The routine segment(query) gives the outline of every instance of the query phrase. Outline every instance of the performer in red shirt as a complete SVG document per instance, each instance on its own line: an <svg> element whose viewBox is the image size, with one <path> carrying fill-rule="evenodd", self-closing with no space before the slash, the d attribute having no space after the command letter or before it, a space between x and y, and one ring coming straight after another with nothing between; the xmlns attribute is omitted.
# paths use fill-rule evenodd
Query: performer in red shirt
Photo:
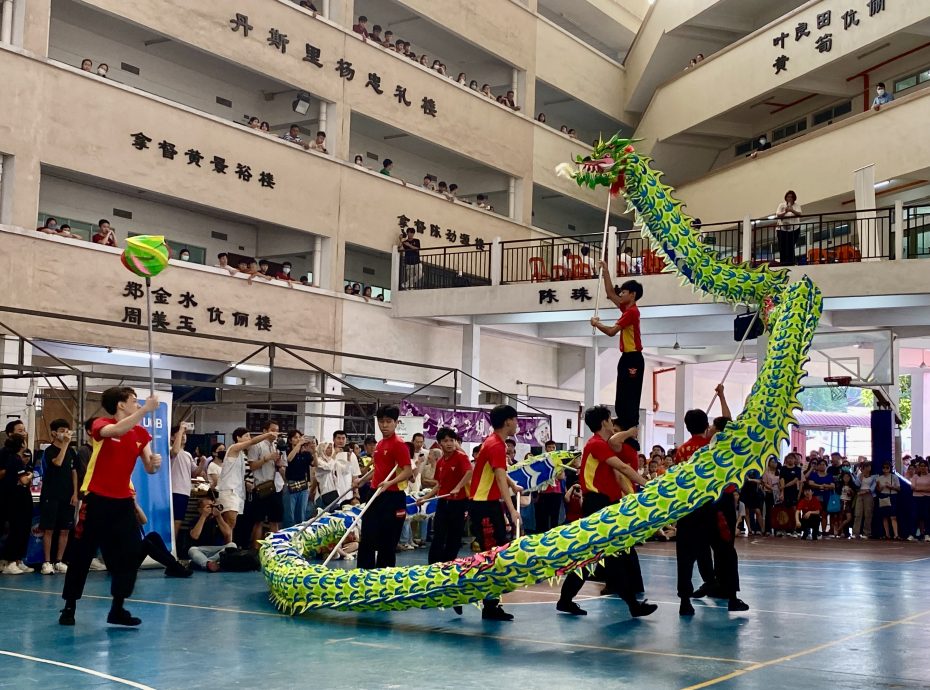
<svg viewBox="0 0 930 690"><path fill-rule="evenodd" d="M451 561L458 557L464 532L466 512L468 507L468 497L466 489L470 484L472 476L472 465L468 457L458 446L459 438L455 431L448 427L442 427L437 433L436 439L439 444L443 454L437 462L434 477L438 484L416 502L419 506L427 502L435 496L439 496L433 520L433 538L428 556L428 563Z"/></svg>
<svg viewBox="0 0 930 690"><path fill-rule="evenodd" d="M396 550L406 516L406 482L412 475L411 455L407 445L395 432L400 412L398 406L388 405L378 409L376 413L377 422L382 436L376 447L373 460L374 469L371 482L372 489L377 490L380 486L384 489L369 506L362 521L358 552L358 568L392 567L396 566Z"/></svg>
<svg viewBox="0 0 930 690"><path fill-rule="evenodd" d="M470 512L472 531L482 551L505 545L507 541L503 510L508 510L512 525L516 526L520 520L520 513L509 498L510 488L517 488L507 475L506 439L518 432L517 411L509 405L498 405L490 411L490 419L493 431L484 441L478 454L472 476L470 493L472 497ZM488 598L483 601L482 619L508 621L513 620L513 615L505 612L496 598Z"/></svg>
<svg viewBox="0 0 930 690"><path fill-rule="evenodd" d="M618 363L615 402L615 410L621 426L627 429L638 425L645 363L642 353L642 344L640 334L640 315L637 303L643 296L643 287L638 281L628 280L618 288L613 285L606 261L601 262L606 297L621 310L621 318L612 326L605 326L598 317L592 317L590 324L603 333L611 337L620 334L619 347L622 354Z"/></svg>
<svg viewBox="0 0 930 690"><path fill-rule="evenodd" d="M607 442L614 434L610 411L606 406L595 406L585 411L585 423L594 435L586 444L583 452L579 480L583 494L582 507L583 515L587 517L619 500L622 492L615 470L633 482L644 486L646 480L626 463L619 459ZM606 556L604 560L608 586L619 593L627 604L633 617L646 616L655 611L657 606L646 601L638 602L635 587L617 556ZM582 588L585 576L583 571L575 570L564 580L556 610L574 615L586 615L586 611L574 602L574 598ZM628 438L635 437L637 431L635 427L626 432Z"/></svg>
<svg viewBox="0 0 930 690"><path fill-rule="evenodd" d="M81 598L91 562L99 547L111 573L111 594L114 600L106 622L119 625L138 626L142 620L131 615L123 606L124 600L132 594L141 557L141 535L136 516L131 477L137 458L141 457L146 472L153 475L160 469L162 458L151 450L151 436L139 423L146 414L158 409L158 398L152 395L140 408L134 389L126 387L113 387L102 392L101 405L110 416L94 420L91 429L93 448L82 487L85 494L75 529L73 558L66 574L62 597L66 602L59 619L61 625L75 625L76 601Z"/></svg>

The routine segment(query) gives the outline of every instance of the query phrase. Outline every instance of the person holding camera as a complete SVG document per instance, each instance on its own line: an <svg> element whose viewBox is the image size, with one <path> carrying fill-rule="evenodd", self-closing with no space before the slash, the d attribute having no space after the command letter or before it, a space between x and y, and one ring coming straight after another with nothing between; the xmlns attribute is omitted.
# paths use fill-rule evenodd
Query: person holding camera
<svg viewBox="0 0 930 690"><path fill-rule="evenodd" d="M43 531L44 562L40 570L43 575L67 572L67 566L62 562L79 495L77 468L78 459L76 450L71 446L72 434L69 423L63 419L55 419L50 426L52 444L45 449L43 459L44 474L40 498L40 527ZM54 562L50 559L54 531L58 532L57 556Z"/></svg>
<svg viewBox="0 0 930 690"><path fill-rule="evenodd" d="M35 572L23 562L26 557L32 522L33 508L31 486L33 477L32 466L27 455L27 439L24 426L18 421L7 425L8 435L0 452L0 502L9 524L8 534L2 550L2 574L13 575ZM18 430L19 426L23 429L22 434ZM10 431L15 427L17 431Z"/></svg>
<svg viewBox="0 0 930 690"><path fill-rule="evenodd" d="M153 394L140 407L135 390L128 387L113 387L102 392L101 405L108 415L94 420L91 431L94 444L94 452L81 489L85 492L74 537L74 556L67 571L62 596L66 603L59 618L60 625L75 625L76 602L82 596L90 564L100 547L111 574L112 606L107 619L110 624L137 626L142 622L123 607L124 601L132 594L141 553L141 535L136 517L131 477L137 458L141 458L146 472L153 475L161 469L162 457L152 451L151 436L140 424L144 416L158 409L159 401Z"/></svg>
<svg viewBox="0 0 930 690"><path fill-rule="evenodd" d="M308 491L312 466L314 458L315 439L296 430L289 433L288 438L288 446L287 465L285 472L286 491L284 497L284 517L283 524L285 528L305 522L308 517Z"/></svg>
<svg viewBox="0 0 930 690"><path fill-rule="evenodd" d="M204 498L199 501L199 515L197 521L190 531L191 547L187 551L193 567L212 573L220 571L220 554L228 548L238 549L233 540L233 530L223 517L224 506L209 498Z"/></svg>
<svg viewBox="0 0 930 690"><path fill-rule="evenodd" d="M251 548L257 548L258 543L263 537L264 524L267 520L270 531L275 532L279 530L283 519L283 480L278 471L279 466L283 467L282 449L276 443L279 426L274 420L264 422L262 430L267 438L250 447L247 454L248 460L248 467L251 471L254 484L246 504L246 518L252 525Z"/></svg>

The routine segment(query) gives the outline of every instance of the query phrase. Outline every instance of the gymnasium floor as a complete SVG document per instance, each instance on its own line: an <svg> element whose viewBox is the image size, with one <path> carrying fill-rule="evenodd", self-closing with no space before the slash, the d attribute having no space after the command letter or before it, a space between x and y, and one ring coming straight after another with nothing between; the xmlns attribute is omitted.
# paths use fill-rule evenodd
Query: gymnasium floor
<svg viewBox="0 0 930 690"><path fill-rule="evenodd" d="M518 618L512 623L482 623L478 609L467 608L462 618L449 611L414 611L384 614L318 613L297 618L279 615L269 604L260 574L196 574L188 580L165 579L160 571L142 571L129 609L144 620L140 629L118 629L103 623L109 606L107 573L91 573L74 629L57 626L62 576L0 576L0 687L53 689L94 687L175 688L253 687L272 688L611 688L818 688L930 688L930 659L926 652L930 625L930 601L925 584L930 576L930 544L831 541L806 543L791 539L738 540L741 557L742 596L753 608L745 614L727 614L724 601L698 600L696 617L679 619L674 591L674 545L650 544L639 550L649 598L661 607L647 619L631 620L622 601L596 597L600 585L588 584L583 592L588 617L555 615L556 591L544 585L508 596L504 604ZM425 562L425 551L401 554L401 563Z"/></svg>

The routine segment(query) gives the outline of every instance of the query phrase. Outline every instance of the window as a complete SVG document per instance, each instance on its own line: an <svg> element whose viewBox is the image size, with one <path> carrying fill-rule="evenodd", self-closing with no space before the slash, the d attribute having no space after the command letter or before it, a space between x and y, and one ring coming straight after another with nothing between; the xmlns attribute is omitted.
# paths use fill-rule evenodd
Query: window
<svg viewBox="0 0 930 690"><path fill-rule="evenodd" d="M836 105L814 114L812 118L812 125L816 126L820 124L827 123L836 118L851 112L852 108L851 100Z"/></svg>
<svg viewBox="0 0 930 690"><path fill-rule="evenodd" d="M751 152L753 147L753 141L749 140L740 143L736 145L734 153L735 157L740 157L745 156Z"/></svg>
<svg viewBox="0 0 930 690"><path fill-rule="evenodd" d="M42 227L50 216L54 218L58 221L59 227L65 224L70 225L73 233L79 236L88 242L96 231L96 224L88 223L78 220L67 218L62 216L49 213L39 213L37 227Z"/></svg>
<svg viewBox="0 0 930 690"><path fill-rule="evenodd" d="M915 74L908 75L899 79L894 82L894 93L896 94L924 83L930 80L930 69L926 69Z"/></svg>
<svg viewBox="0 0 930 690"><path fill-rule="evenodd" d="M776 142L804 131L807 129L807 118L805 118L784 126L773 131L773 141Z"/></svg>

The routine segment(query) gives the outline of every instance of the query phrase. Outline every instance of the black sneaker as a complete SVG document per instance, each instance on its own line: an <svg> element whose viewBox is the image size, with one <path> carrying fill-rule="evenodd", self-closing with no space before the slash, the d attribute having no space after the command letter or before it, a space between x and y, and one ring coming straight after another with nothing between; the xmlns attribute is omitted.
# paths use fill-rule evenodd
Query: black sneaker
<svg viewBox="0 0 930 690"><path fill-rule="evenodd" d="M631 616L635 618L648 616L657 610L658 606L654 604L650 604L646 599L641 602L633 602L628 605Z"/></svg>
<svg viewBox="0 0 930 690"><path fill-rule="evenodd" d="M107 622L110 624L128 626L137 626L141 624L141 618L132 616L126 609L122 608L118 610L111 610L107 618Z"/></svg>
<svg viewBox="0 0 930 690"><path fill-rule="evenodd" d="M67 607L61 610L61 614L58 621L60 625L71 626L75 626L75 609Z"/></svg>
<svg viewBox="0 0 930 690"><path fill-rule="evenodd" d="M510 621L514 620L514 616L506 612L499 606L495 606L491 607L485 607L482 611L482 620L503 621Z"/></svg>
<svg viewBox="0 0 930 690"><path fill-rule="evenodd" d="M456 614L461 615L463 614L463 607L459 605L455 605L454 607L453 605L453 609Z"/></svg>
<svg viewBox="0 0 930 690"><path fill-rule="evenodd" d="M192 577L193 571L190 567L186 567L179 563L166 568L164 573L165 577L178 578L183 578Z"/></svg>
<svg viewBox="0 0 930 690"><path fill-rule="evenodd" d="M587 615L587 611L583 609L573 601L562 601L561 599L557 602L556 607L557 611L563 612L575 616L582 616Z"/></svg>
<svg viewBox="0 0 930 690"><path fill-rule="evenodd" d="M679 610L679 616L691 616L695 615L695 610L693 606L688 599L682 599Z"/></svg>
<svg viewBox="0 0 930 690"><path fill-rule="evenodd" d="M741 600L737 598L733 598L729 600L728 607L728 611L733 612L746 611L750 608L748 604Z"/></svg>
<svg viewBox="0 0 930 690"><path fill-rule="evenodd" d="M691 596L691 598L702 598L711 594L713 590L712 586L704 582Z"/></svg>

